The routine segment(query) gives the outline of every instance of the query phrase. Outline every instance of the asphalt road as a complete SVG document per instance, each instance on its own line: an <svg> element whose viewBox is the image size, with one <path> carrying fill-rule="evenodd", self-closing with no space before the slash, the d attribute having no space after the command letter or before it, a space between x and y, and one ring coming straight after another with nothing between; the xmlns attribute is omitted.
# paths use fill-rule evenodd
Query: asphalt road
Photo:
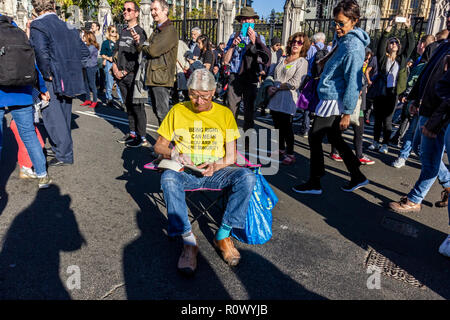
<svg viewBox="0 0 450 320"><path fill-rule="evenodd" d="M200 250L195 278L185 279L175 271L182 245L180 241L169 241L166 235L167 220L164 206L158 200L160 174L143 169L143 165L153 159L149 148L128 149L116 142L127 130L126 112L102 106L90 111L75 100L73 106L73 132L75 163L71 166L50 168L49 172L54 182L50 188L38 191L36 182L20 180L16 160L17 147L10 129L6 130L0 176L0 299L200 299L273 299L277 300L318 299L450 299L450 260L440 255L437 248L449 232L447 209L434 208L433 203L440 198L441 187L435 182L420 213L400 215L385 209L389 200L397 200L411 189L420 171L420 164L414 156L405 168L397 169L388 165L399 152L391 147L388 155L366 152L377 164L361 168L372 184L353 193L345 193L339 188L349 178L344 165L325 158L327 174L323 181L324 193L318 196L294 194L290 188L308 178L309 162L308 139L297 136L295 150L298 161L291 167L280 166L278 174L265 176L280 200L273 211L273 238L264 245L253 246L234 241L242 256L241 263L231 270L213 249L214 228L203 219L192 227L198 238ZM156 120L151 109L147 107L149 139L152 143L156 137ZM257 126L271 128L270 120L258 119ZM324 151L329 152L330 145L324 145ZM381 269L373 269L370 265L378 265Z"/></svg>

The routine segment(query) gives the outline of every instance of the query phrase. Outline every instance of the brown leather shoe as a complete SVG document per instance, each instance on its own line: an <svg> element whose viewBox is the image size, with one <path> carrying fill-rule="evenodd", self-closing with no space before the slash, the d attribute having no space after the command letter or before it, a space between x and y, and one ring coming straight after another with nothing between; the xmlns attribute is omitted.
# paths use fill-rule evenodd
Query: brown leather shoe
<svg viewBox="0 0 450 320"><path fill-rule="evenodd" d="M183 250L179 258L177 267L179 271L183 274L188 276L192 276L196 270L197 266L197 262L198 246L193 246L185 244L184 245Z"/></svg>
<svg viewBox="0 0 450 320"><path fill-rule="evenodd" d="M440 208L447 207L448 205L448 200L450 189L450 188L444 188L444 189L441 193L441 200L436 202L435 201L435 206Z"/></svg>
<svg viewBox="0 0 450 320"><path fill-rule="evenodd" d="M235 248L232 240L230 236L226 238L218 241L214 238L214 245L219 252L221 253L222 257L229 266L235 266L239 263L240 259L240 255L237 249Z"/></svg>
<svg viewBox="0 0 450 320"><path fill-rule="evenodd" d="M421 204L419 203L415 203L411 201L405 196L400 199L400 201L396 202L391 202L390 201L389 206L391 210L397 213L405 213L416 212L420 212L421 208Z"/></svg>

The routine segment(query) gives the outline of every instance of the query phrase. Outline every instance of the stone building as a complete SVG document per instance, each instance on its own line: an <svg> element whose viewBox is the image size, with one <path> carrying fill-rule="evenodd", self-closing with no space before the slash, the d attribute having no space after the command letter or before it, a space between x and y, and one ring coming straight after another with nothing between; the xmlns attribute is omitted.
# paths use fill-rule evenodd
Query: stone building
<svg viewBox="0 0 450 320"><path fill-rule="evenodd" d="M220 4L223 0L186 0L186 8L189 13L194 9L204 8L208 7L212 8L213 12L218 12ZM171 10L174 12L176 12L177 7L182 16L184 5L184 0L167 0ZM235 7L237 12L240 12L241 8L245 6L251 7L254 0L235 0Z"/></svg>

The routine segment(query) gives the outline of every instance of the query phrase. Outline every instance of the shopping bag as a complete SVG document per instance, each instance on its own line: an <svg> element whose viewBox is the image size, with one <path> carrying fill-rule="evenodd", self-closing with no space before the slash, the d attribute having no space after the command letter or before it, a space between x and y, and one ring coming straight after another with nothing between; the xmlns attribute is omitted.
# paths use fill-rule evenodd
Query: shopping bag
<svg viewBox="0 0 450 320"><path fill-rule="evenodd" d="M252 169L256 177L256 182L249 204L246 222L244 229L232 229L232 236L242 242L249 244L262 244L268 241L272 236L272 210L278 201L277 197L270 186L261 173L260 167L254 167Z"/></svg>

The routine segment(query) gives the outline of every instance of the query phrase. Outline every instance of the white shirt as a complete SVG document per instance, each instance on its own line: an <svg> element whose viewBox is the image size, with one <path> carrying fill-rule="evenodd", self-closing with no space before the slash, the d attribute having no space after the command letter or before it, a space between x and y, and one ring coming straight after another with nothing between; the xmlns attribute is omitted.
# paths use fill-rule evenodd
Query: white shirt
<svg viewBox="0 0 450 320"><path fill-rule="evenodd" d="M320 100L315 109L316 116L323 117L328 117L332 116L341 115L342 114L344 109L343 102L340 100Z"/></svg>
<svg viewBox="0 0 450 320"><path fill-rule="evenodd" d="M386 63L387 83L387 88L391 88L396 86L399 69L399 65L397 61L393 61L389 58L388 58ZM392 66L392 70L391 68Z"/></svg>

